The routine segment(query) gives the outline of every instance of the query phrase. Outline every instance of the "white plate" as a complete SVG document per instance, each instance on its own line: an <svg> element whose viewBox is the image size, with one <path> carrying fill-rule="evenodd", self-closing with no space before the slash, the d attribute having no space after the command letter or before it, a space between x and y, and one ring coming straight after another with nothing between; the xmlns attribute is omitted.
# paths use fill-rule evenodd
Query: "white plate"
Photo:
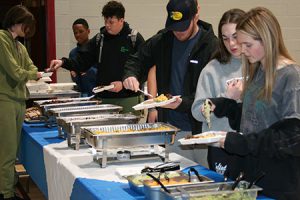
<svg viewBox="0 0 300 200"><path fill-rule="evenodd" d="M100 87L102 86L100 86L93 88L92 92L93 91L95 93L103 92L105 90L109 90L115 87L114 86L113 84L110 85Z"/></svg>
<svg viewBox="0 0 300 200"><path fill-rule="evenodd" d="M214 133L215 136L203 138L192 138L188 139L184 138L178 140L181 144L182 145L202 144L208 144L218 142L220 139L225 137L224 132L225 131L207 131L209 132L204 132L200 134L194 135L195 136L200 135L204 136L209 134Z"/></svg>
<svg viewBox="0 0 300 200"><path fill-rule="evenodd" d="M52 76L53 72L40 72L42 75L42 77L48 77Z"/></svg>
<svg viewBox="0 0 300 200"><path fill-rule="evenodd" d="M236 80L243 80L243 77L234 77L236 78L232 78L228 80L226 80L226 84L228 85L232 82Z"/></svg>
<svg viewBox="0 0 300 200"><path fill-rule="evenodd" d="M52 79L49 77L43 77L39 79L39 81L44 82L52 82Z"/></svg>
<svg viewBox="0 0 300 200"><path fill-rule="evenodd" d="M175 102L177 97L180 97L180 95L178 96L174 96L170 99L165 101L157 102L156 102L152 99L147 100L141 103L134 106L132 107L136 110L139 110L151 108L163 106L167 105L171 103Z"/></svg>
<svg viewBox="0 0 300 200"><path fill-rule="evenodd" d="M53 90L71 90L75 87L73 86L76 86L76 83L71 83L72 82L68 83L50 83L49 86L50 84L50 89Z"/></svg>

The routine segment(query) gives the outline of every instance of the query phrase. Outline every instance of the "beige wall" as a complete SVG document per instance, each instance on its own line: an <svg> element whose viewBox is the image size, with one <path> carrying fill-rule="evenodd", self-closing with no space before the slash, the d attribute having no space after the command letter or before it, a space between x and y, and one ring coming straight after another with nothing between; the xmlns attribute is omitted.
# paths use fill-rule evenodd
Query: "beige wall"
<svg viewBox="0 0 300 200"><path fill-rule="evenodd" d="M200 13L200 18L212 24L216 34L218 22L223 12L231 8L240 8L248 11L251 7L262 6L269 8L277 17L282 27L285 42L290 52L299 64L300 62L300 0L253 0L249 1L243 0L198 0L201 8ZM56 35L57 59L68 55L69 52L76 44L71 28L73 21L79 17L87 19L90 25L91 31L91 37L98 32L99 27L103 26L103 20L101 16L101 12L103 5L109 0L56 0L55 5ZM160 29L164 27L166 12L165 8L168 0L121 0L126 9L125 18L130 24L132 28L138 29L146 39L150 37ZM70 82L69 73L65 70L60 70L58 74L58 82Z"/></svg>

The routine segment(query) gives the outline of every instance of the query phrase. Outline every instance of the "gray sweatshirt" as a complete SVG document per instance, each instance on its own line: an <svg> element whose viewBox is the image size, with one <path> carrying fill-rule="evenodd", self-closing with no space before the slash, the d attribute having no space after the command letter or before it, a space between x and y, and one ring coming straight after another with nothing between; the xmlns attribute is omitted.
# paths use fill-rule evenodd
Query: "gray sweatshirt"
<svg viewBox="0 0 300 200"><path fill-rule="evenodd" d="M205 99L209 98L222 97L226 97L225 93L227 86L226 81L233 78L238 78L242 77L242 67L241 60L236 58L232 58L230 62L226 64L222 64L216 59L210 61L202 71L199 77L196 92L195 99L192 106L192 113L194 118L199 121L203 122L202 128L202 132L209 131L206 121L204 117L201 112L201 107L205 100ZM229 125L227 117L218 118L212 113L211 119L211 123L212 127L211 130L218 131L230 131L232 130Z"/></svg>

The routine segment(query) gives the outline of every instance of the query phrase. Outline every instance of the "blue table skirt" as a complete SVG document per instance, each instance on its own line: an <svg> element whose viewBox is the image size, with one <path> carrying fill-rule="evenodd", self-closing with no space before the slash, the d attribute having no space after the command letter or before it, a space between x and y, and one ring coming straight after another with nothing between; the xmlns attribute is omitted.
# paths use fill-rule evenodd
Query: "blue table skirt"
<svg viewBox="0 0 300 200"><path fill-rule="evenodd" d="M62 142L64 140L57 137L58 133L56 128L47 128L42 124L26 124L24 123L22 131L22 137L20 151L20 155L18 156L21 162L24 166L27 172L31 177L34 182L35 182L46 198L48 198L47 185L45 168L43 150L43 146L50 144Z"/></svg>

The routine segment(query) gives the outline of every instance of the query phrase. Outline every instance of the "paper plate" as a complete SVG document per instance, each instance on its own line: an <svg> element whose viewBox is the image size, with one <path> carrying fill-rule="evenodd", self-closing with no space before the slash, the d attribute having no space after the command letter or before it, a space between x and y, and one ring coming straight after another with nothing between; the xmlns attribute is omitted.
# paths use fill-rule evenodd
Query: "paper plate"
<svg viewBox="0 0 300 200"><path fill-rule="evenodd" d="M165 101L157 102L156 102L152 99L147 100L141 103L134 106L132 107L136 110L139 110L151 108L164 106L174 102L176 101L177 97L181 97L179 96L173 96L172 98Z"/></svg>
<svg viewBox="0 0 300 200"><path fill-rule="evenodd" d="M182 145L202 144L208 144L218 142L220 139L225 137L224 132L225 131L207 131L209 132L204 132L200 134L194 135L194 137L200 136L204 136L205 137L197 138L188 138L190 139L183 138L178 140L181 144Z"/></svg>
<svg viewBox="0 0 300 200"><path fill-rule="evenodd" d="M102 86L98 86L92 89L94 90L91 90L95 93L103 92L105 90L109 90L115 87L114 86L112 83L112 85Z"/></svg>

